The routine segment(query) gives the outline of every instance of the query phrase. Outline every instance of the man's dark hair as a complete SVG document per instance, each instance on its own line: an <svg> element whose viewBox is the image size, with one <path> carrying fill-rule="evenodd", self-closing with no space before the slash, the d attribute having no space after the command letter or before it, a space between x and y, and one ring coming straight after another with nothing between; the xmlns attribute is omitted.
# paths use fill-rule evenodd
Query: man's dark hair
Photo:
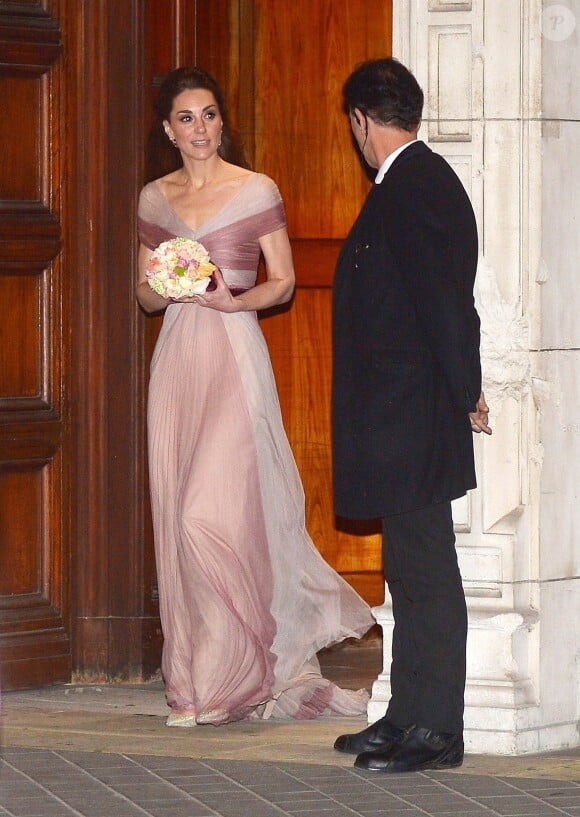
<svg viewBox="0 0 580 817"><path fill-rule="evenodd" d="M358 65L343 85L344 110L349 114L357 108L378 124L390 124L407 131L414 131L420 124L424 100L424 95L415 77L404 65L394 58L389 57L367 61Z"/></svg>

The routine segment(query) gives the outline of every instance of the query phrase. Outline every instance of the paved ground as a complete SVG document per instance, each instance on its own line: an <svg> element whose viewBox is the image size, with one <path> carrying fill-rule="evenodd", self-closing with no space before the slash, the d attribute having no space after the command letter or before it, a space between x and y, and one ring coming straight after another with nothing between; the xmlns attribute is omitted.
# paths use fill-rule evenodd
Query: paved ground
<svg viewBox="0 0 580 817"><path fill-rule="evenodd" d="M2 760L0 814L33 817L64 817L68 815L91 817L278 817L285 814L300 817L378 817L384 815L411 817L422 815L481 817L488 815L580 815L580 782L449 773L424 773L395 776L370 776L352 768L306 763L280 763L126 755L96 752L73 752L15 748L4 750Z"/></svg>
<svg viewBox="0 0 580 817"><path fill-rule="evenodd" d="M227 726L169 730L164 724L166 712L161 682L138 686L67 686L4 694L0 747L0 817L282 817L287 814L296 817L436 817L548 817L552 815L580 815L580 750L515 758L467 755L463 767L453 771L392 776L360 772L352 767L352 758L332 751L335 735L364 727L363 719L330 719L311 722L238 723ZM327 658L326 675L349 686L365 685L376 674L380 653L358 649L340 651Z"/></svg>

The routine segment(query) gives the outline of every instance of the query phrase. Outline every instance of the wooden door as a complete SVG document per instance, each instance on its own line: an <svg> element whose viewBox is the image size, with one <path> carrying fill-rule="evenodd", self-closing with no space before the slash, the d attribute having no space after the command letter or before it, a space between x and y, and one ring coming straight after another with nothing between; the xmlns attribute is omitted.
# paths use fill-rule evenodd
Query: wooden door
<svg viewBox="0 0 580 817"><path fill-rule="evenodd" d="M285 422L305 488L308 528L322 555L372 604L381 604L385 596L378 522L354 523L335 518L332 503L330 406L331 354L331 304L334 269L341 243L358 213L369 186L353 146L347 119L342 110L341 86L357 62L391 53L392 2L371 0L293 0L253 0L250 31L242 39L240 76L252 76L251 108L245 103L255 168L272 176L277 182L285 202L297 276L297 291L291 307L261 321L274 362Z"/></svg>
<svg viewBox="0 0 580 817"><path fill-rule="evenodd" d="M192 58L194 4L185 0L0 0L0 275L3 297L0 301L0 658L3 689L64 681L142 680L158 670L161 641L145 474L146 323L135 301L136 199L144 178L145 130L149 98L145 81L148 51L167 54L169 61Z"/></svg>
<svg viewBox="0 0 580 817"><path fill-rule="evenodd" d="M147 489L144 416L149 357L159 323L142 315L134 299L137 194L146 178L146 134L151 121L151 102L163 74L180 64L197 62L212 71L224 87L254 166L276 178L285 199L299 277L293 308L263 320L276 371L287 428L304 481L310 530L323 555L373 602L382 601L378 537L354 535L334 519L331 502L329 404L331 283L337 250L367 190L340 109L340 84L357 60L389 51L390 2L317 0L213 0L212 4L177 0L0 0L0 279L4 296L0 301L0 659L3 688L67 681L143 680L158 669L161 642Z"/></svg>
<svg viewBox="0 0 580 817"><path fill-rule="evenodd" d="M0 3L0 97L2 104L0 123L0 284L2 288L0 334L0 661L5 684L21 685L70 679L71 665L71 623L68 576L70 545L70 419L64 394L70 373L70 354L62 330L70 305L64 281L63 216L67 206L66 157L63 147L63 111L67 100L63 66L63 32L60 18L61 4L55 4L52 14L40 2L30 2Z"/></svg>
<svg viewBox="0 0 580 817"><path fill-rule="evenodd" d="M331 350L331 303L334 268L341 244L357 214L370 186L352 144L348 122L341 109L341 86L356 62L391 53L392 2L371 0L293 0L217 0L210 4L197 4L192 60L214 74L225 91L233 121L240 134L252 167L275 178L285 201L297 275L297 291L291 306L262 316L262 325L272 356L286 427L306 492L308 529L321 553L372 604L381 604L384 598L379 522L355 523L335 518L332 503L330 406ZM158 74L170 68L177 54L162 51L152 57ZM158 328L153 320L149 325L149 352Z"/></svg>

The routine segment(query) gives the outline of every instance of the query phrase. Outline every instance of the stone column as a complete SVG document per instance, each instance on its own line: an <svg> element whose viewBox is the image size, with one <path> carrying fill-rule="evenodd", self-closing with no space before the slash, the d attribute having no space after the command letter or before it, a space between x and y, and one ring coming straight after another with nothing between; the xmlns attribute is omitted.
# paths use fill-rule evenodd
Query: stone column
<svg viewBox="0 0 580 817"><path fill-rule="evenodd" d="M393 54L412 69L426 93L425 119L419 136L451 163L471 196L479 226L481 254L475 290L482 323L482 358L485 388L494 436L475 439L479 488L453 505L457 544L469 610L468 665L465 723L466 751L508 754L543 751L577 745L580 692L580 349L580 224L580 125L579 0L556 4L539 0L510 0L504 3L479 0L394 0ZM392 614L388 590L384 605L374 611L384 631L384 669L374 685L368 720L382 716L388 701Z"/></svg>

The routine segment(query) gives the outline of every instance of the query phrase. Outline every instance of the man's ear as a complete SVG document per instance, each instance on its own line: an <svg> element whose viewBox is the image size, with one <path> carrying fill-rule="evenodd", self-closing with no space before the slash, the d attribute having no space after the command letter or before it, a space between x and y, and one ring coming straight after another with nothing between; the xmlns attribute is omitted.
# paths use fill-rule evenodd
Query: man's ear
<svg viewBox="0 0 580 817"><path fill-rule="evenodd" d="M355 119L357 125L362 128L361 119L364 118L362 113L359 108L354 108L352 111L353 118Z"/></svg>
<svg viewBox="0 0 580 817"><path fill-rule="evenodd" d="M358 108L353 109L353 115L358 126L364 134L365 141L368 137L368 115Z"/></svg>

